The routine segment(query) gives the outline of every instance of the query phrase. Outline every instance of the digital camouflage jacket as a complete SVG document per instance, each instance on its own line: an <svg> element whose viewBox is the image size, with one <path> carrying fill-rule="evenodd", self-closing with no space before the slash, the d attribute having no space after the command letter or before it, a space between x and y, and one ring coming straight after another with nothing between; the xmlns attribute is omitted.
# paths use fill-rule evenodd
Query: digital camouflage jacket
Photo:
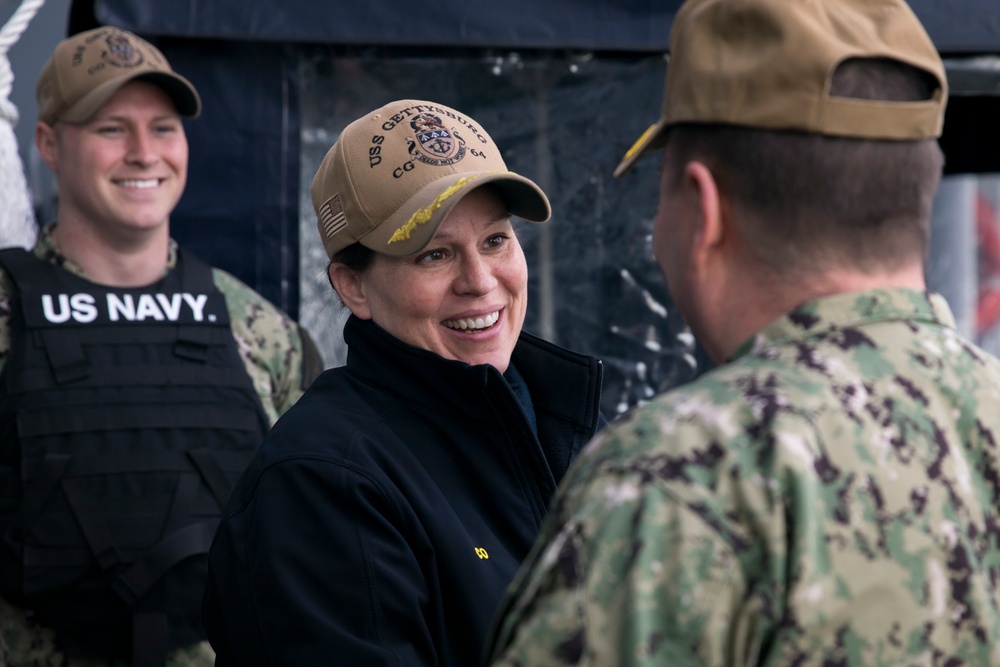
<svg viewBox="0 0 1000 667"><path fill-rule="evenodd" d="M873 665L1000 665L1000 451L1000 361L961 338L942 296L895 288L840 295L813 301L775 321L745 344L728 363L626 415L597 437L566 476L539 539L502 605L487 652L493 665L707 665Z"/></svg>

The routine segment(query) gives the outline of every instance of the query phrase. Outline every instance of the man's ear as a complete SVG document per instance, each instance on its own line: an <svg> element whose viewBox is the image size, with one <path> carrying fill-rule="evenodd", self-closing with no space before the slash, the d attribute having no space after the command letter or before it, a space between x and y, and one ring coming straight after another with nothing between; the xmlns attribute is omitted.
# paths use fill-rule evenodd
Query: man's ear
<svg viewBox="0 0 1000 667"><path fill-rule="evenodd" d="M56 131L54 127L42 121L38 121L35 130L35 142L41 158L54 173L58 173L57 167L58 163L58 139Z"/></svg>
<svg viewBox="0 0 1000 667"><path fill-rule="evenodd" d="M703 162L693 161L686 164L684 176L685 186L690 188L698 203L698 226L692 238L692 259L696 267L704 265L721 247L726 238L726 222L723 215L723 203L714 176L709 168Z"/></svg>
<svg viewBox="0 0 1000 667"><path fill-rule="evenodd" d="M371 319L371 313L363 283L363 274L340 263L332 263L328 269L328 275L331 284L343 302L354 315L362 319Z"/></svg>

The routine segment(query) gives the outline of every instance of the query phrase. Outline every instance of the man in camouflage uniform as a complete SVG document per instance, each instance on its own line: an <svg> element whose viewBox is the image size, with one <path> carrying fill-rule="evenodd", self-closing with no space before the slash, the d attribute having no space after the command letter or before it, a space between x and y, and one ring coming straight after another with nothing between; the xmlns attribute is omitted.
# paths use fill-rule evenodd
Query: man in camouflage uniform
<svg viewBox="0 0 1000 667"><path fill-rule="evenodd" d="M564 480L541 536L502 604L486 654L491 665L542 667L546 665L1000 665L1000 408L1000 362L960 336L945 300L925 288L922 267L942 161L937 145L947 93L943 65L921 25L902 0L688 0L675 17L662 118L635 144L615 173L622 174L644 153L663 146L660 205L654 232L655 254L683 316L719 367L696 380L631 411L591 443Z"/></svg>
<svg viewBox="0 0 1000 667"><path fill-rule="evenodd" d="M65 271L71 284L91 283L141 297L145 285L154 293L164 277L172 274L186 255L169 236L169 215L183 192L187 170L187 144L180 117L195 118L200 112L200 99L190 82L173 72L159 50L133 34L103 26L62 41L38 81L39 117L36 138L41 156L57 176L60 204L58 220L45 227L32 253L36 259ZM258 417L239 427L254 434L258 422L265 430L298 399L322 366L314 345L304 330L260 295L224 271L212 268L206 278L223 297L233 341L223 344L231 348L238 376L245 367L247 377L237 380ZM76 657L65 650L59 636L20 600L0 598L0 665L96 665L127 664L131 660ZM11 345L14 326L22 317L11 275L0 269L0 426L8 429L12 419L21 420L13 390L14 372L2 373L20 361ZM169 651L167 666L207 666L214 663L214 654L206 640ZM148 296L146 316L160 320L170 313L171 301L152 293ZM20 534L4 535L5 548L11 548ZM3 449L0 465L7 464L14 452ZM16 433L0 445L18 447ZM196 605L190 613L200 614L200 586ZM88 311L76 309L73 317L87 315Z"/></svg>

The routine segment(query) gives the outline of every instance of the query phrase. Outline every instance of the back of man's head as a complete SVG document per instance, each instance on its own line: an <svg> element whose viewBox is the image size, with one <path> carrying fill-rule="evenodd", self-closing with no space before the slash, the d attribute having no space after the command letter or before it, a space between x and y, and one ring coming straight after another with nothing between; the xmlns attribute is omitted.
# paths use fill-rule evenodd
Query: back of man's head
<svg viewBox="0 0 1000 667"><path fill-rule="evenodd" d="M848 260L861 269L880 262L907 261L926 247L930 208L940 175L941 157L935 141L942 129L948 90L943 65L924 28L903 0L688 0L675 17L662 117L630 149L615 173L622 176L640 156L671 142L669 154L674 164L697 158L712 167L722 190L752 220L748 234L762 258L774 266L789 266L798 251L805 250L804 262ZM799 238L808 240L805 249L795 244ZM816 258L820 250L830 257Z"/></svg>
<svg viewBox="0 0 1000 667"><path fill-rule="evenodd" d="M947 97L947 85L943 64L927 33L903 0L686 0L675 17L671 35L670 56L661 118L632 146L615 173L621 176L639 156L664 145L667 128L680 123L721 124L761 129L786 130L858 139L917 140L940 136ZM832 89L834 74L844 62L857 59L889 60L927 72L938 84L930 97L922 101L890 102L841 96Z"/></svg>
<svg viewBox="0 0 1000 667"><path fill-rule="evenodd" d="M869 272L892 271L924 258L929 242L932 205L942 171L942 155L935 139L899 140L845 138L795 131L753 129L734 125L682 123L668 129L668 173L680 175L685 164L695 159L708 165L744 231L744 236L756 257L782 275L836 268ZM891 61L867 60L847 61L834 77L833 88L853 97L893 100L924 99L929 84L923 72Z"/></svg>

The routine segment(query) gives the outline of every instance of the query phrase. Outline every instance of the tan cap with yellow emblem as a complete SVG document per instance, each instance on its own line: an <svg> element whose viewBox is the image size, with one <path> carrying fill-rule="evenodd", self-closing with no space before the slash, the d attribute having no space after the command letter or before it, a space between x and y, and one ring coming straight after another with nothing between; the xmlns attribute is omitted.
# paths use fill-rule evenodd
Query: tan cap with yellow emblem
<svg viewBox="0 0 1000 667"><path fill-rule="evenodd" d="M452 208L467 192L488 183L497 188L511 214L532 222L544 222L552 214L546 194L532 181L508 170L496 144L476 121L449 107L428 101L400 100L385 105L348 125L324 158L312 182L311 193L320 236L329 257L357 241L378 253L399 256L411 254L424 248Z"/></svg>
<svg viewBox="0 0 1000 667"><path fill-rule="evenodd" d="M947 99L947 84L943 63L926 31L904 0L686 0L674 19L661 117L632 146L614 172L617 177L625 173L641 155L665 145L667 128L677 123L716 123L765 129L802 131L830 136L865 139L918 140L940 136ZM833 73L842 62L853 58L890 59L927 71L939 81L939 88L930 100L915 102L892 102L839 97L829 94Z"/></svg>

